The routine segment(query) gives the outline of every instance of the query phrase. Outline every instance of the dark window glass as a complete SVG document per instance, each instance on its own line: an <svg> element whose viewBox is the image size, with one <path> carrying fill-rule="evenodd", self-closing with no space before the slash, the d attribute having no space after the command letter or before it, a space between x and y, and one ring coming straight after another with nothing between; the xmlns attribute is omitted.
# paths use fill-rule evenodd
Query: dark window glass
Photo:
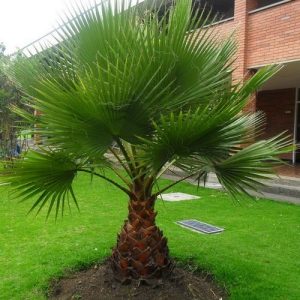
<svg viewBox="0 0 300 300"><path fill-rule="evenodd" d="M210 11L212 16L217 16L217 19L220 20L226 19L234 17L234 0L194 0L194 5L197 9L197 7L205 9L208 14Z"/></svg>
<svg viewBox="0 0 300 300"><path fill-rule="evenodd" d="M193 9L192 13L194 17L193 21L197 20L202 14L202 21L205 21L207 23L200 22L199 26L200 25L209 25L213 23L234 17L234 4L235 0L193 0ZM176 0L163 0L156 2L159 4L156 6L151 6L152 0L142 2L140 5L141 9L141 14L142 18L145 14L145 11L151 15L151 9L156 10L158 8L157 13L158 11L159 18L163 18L163 16L168 16L171 8L174 4Z"/></svg>
<svg viewBox="0 0 300 300"><path fill-rule="evenodd" d="M257 3L257 4L256 8L260 8L270 5L280 2L282 2L282 0L258 0Z"/></svg>

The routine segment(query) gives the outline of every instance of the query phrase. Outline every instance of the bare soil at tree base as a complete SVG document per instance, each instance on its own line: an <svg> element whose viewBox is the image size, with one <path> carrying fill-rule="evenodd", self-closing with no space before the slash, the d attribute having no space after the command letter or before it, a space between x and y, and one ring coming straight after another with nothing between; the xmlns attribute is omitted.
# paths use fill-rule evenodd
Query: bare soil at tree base
<svg viewBox="0 0 300 300"><path fill-rule="evenodd" d="M110 265L107 261L106 263L95 265L86 270L79 271L69 276L53 282L51 286L49 299L54 300L80 299L87 300L112 300L116 299L152 300L165 300L169 299L176 300L188 300L192 299L207 300L222 300L227 299L225 290L221 288L212 280L212 276L207 274L201 273L178 267L175 267L170 276L161 280L157 280L149 283L133 281L128 284L122 284L116 281L110 268Z"/></svg>

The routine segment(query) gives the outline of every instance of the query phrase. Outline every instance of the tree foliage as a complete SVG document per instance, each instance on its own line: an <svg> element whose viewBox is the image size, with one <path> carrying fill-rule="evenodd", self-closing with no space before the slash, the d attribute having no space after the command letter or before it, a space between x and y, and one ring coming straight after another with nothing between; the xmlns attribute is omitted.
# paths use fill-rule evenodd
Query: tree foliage
<svg viewBox="0 0 300 300"><path fill-rule="evenodd" d="M19 114L31 124L40 124L33 129L33 133L46 137L44 147L31 154L15 168L2 174L1 181L10 185L26 199L37 195L33 208L40 209L49 203L49 212L55 207L56 215L70 196L76 201L72 188L72 182L77 172L87 172L106 180L120 188L134 200L153 198L159 194L152 191L159 177L171 167L176 167L199 179L204 178L208 172L215 172L226 189L234 195L245 194L249 190L255 190L262 179L268 178L273 166L279 163L278 155L290 150L290 139L282 135L253 143L263 128L264 118L261 113L240 113L248 102L251 95L279 69L275 66L263 68L245 83L233 84L231 80L233 69L233 57L236 49L234 39L221 37L217 31L204 29L208 19L197 12L197 19L191 13L192 1L184 0L169 8L168 13L163 16L156 14L157 8L153 7L153 13L148 14L141 19L139 6L127 8L124 1L104 4L87 11L80 7L73 10L73 15L66 18L57 34L63 42L28 58L19 56L10 67L10 75L28 96L31 108L41 112L38 120L25 111L17 110ZM100 172L106 168L112 169L121 179L122 184L115 182ZM126 174L120 173L111 157L119 162ZM113 142L118 145L119 151L112 147ZM199 26L200 30L189 31Z"/></svg>
<svg viewBox="0 0 300 300"><path fill-rule="evenodd" d="M7 75L4 71L5 67L10 61L10 57L5 54L5 45L0 43L0 157L4 158L8 158L12 156L16 148L17 139L16 135L17 131L17 126L16 121L20 119L16 114L11 111L11 106L22 106L21 99L22 99L20 90L16 86L16 85Z"/></svg>

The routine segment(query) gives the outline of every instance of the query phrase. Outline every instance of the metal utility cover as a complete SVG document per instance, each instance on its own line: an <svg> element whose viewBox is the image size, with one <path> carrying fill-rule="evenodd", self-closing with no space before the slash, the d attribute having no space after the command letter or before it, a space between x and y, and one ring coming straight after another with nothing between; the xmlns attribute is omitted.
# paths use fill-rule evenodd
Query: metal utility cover
<svg viewBox="0 0 300 300"><path fill-rule="evenodd" d="M179 225L194 231L200 232L208 234L219 233L225 230L224 229L224 228L217 227L206 223L195 220L181 220L183 221L178 221L175 223L179 224Z"/></svg>
<svg viewBox="0 0 300 300"><path fill-rule="evenodd" d="M178 192L176 193L171 193L163 194L159 197L163 200L166 201L175 202L179 201L192 200L198 199L201 197L183 193Z"/></svg>

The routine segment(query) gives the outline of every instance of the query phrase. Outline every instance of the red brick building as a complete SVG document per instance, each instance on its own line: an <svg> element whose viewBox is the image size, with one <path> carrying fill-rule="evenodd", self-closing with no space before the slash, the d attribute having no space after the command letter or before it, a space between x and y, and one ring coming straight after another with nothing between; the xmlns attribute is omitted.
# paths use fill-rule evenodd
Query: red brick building
<svg viewBox="0 0 300 300"><path fill-rule="evenodd" d="M237 80L240 80L263 66L276 63L285 65L274 77L269 80L255 96L249 105L248 109L252 111L261 110L265 112L267 120L265 135L266 137L274 135L286 130L293 138L295 143L300 144L300 31L300 0L215 0L207 2L212 4L215 9L225 16L221 21L215 24L222 33L223 36L231 33L234 29L238 47L236 67L233 77ZM300 161L300 152L296 151L292 154L284 156L295 163Z"/></svg>

